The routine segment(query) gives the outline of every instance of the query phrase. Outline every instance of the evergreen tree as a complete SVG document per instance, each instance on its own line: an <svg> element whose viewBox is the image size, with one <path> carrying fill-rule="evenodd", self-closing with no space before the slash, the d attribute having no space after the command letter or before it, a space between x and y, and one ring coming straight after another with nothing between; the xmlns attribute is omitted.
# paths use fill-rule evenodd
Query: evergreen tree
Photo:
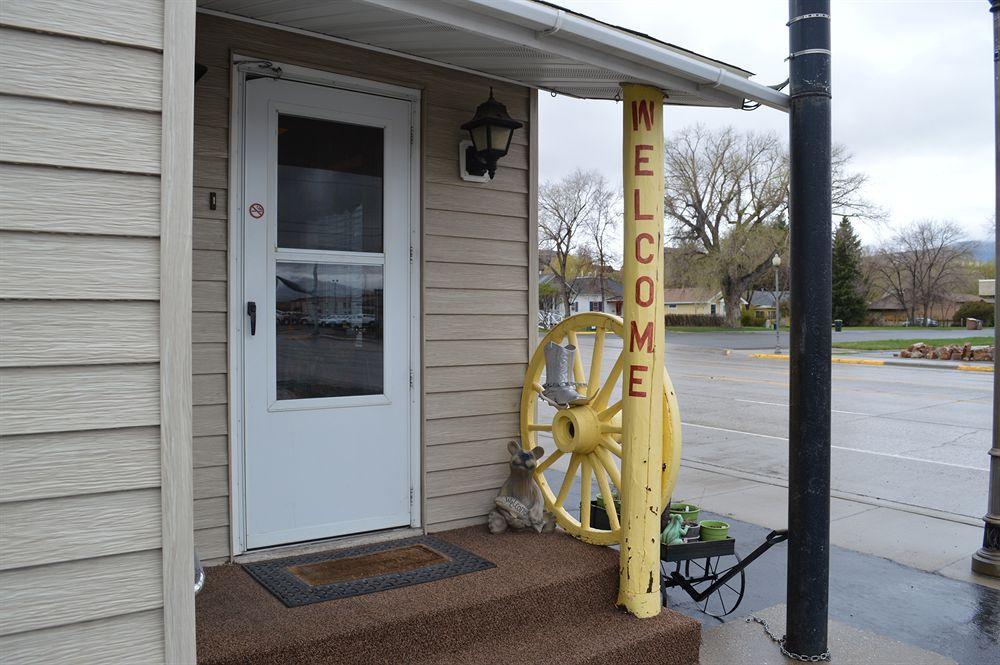
<svg viewBox="0 0 1000 665"><path fill-rule="evenodd" d="M833 318L843 320L846 325L857 325L863 323L867 314L867 304L863 289L863 277L861 271L862 244L855 233L849 219L845 215L838 226L833 239L832 260Z"/></svg>

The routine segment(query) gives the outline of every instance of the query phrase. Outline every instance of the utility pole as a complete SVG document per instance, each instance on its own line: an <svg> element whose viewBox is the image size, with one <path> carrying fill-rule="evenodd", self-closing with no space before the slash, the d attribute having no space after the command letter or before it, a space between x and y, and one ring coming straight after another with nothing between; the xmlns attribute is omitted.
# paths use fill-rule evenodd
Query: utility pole
<svg viewBox="0 0 1000 665"><path fill-rule="evenodd" d="M780 302L779 279L779 270L781 263L781 257L776 253L771 261L774 272L774 279L775 283L774 294L775 316L775 354L781 354L780 339Z"/></svg>
<svg viewBox="0 0 1000 665"><path fill-rule="evenodd" d="M786 635L781 648L799 658L827 657L828 629L830 535L832 252L831 97L830 0L789 0L790 169L790 312L789 479Z"/></svg>
<svg viewBox="0 0 1000 665"><path fill-rule="evenodd" d="M989 451L990 459L990 475L988 511L984 518L984 534L982 547L973 555L971 566L974 572L1000 578L1000 385L995 379L994 384L993 424L993 448ZM991 0L991 11L993 15L994 50L995 134L995 226L1000 217L1000 0ZM1000 317L1000 302L995 299L994 336L994 348L998 348L997 321ZM1000 234L996 234L996 256L1000 256ZM994 352L994 369L999 365Z"/></svg>

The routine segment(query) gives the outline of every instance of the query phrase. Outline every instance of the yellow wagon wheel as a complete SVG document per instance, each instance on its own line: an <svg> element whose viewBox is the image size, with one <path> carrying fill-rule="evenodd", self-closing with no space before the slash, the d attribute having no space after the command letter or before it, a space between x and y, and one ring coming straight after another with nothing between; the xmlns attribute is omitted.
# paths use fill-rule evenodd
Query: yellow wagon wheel
<svg viewBox="0 0 1000 665"><path fill-rule="evenodd" d="M620 542L620 525L610 486L620 487L621 431L621 399L609 403L621 379L624 359L619 346L617 358L608 371L604 369L605 352L611 335L623 340L623 322L621 318L600 312L589 312L568 317L550 331L541 341L530 359L521 398L520 425L523 448L529 450L538 445L537 433L550 433L556 448L537 464L534 477L544 496L546 508L554 514L559 525L570 534L590 544L606 545ZM561 345L564 341L577 347L573 372L580 393L591 398L586 404L557 409L552 417L539 416L545 361L543 350L550 341ZM665 505L674 487L680 462L681 444L681 426L677 401L669 376L664 369L664 388L663 467L661 487L661 507ZM590 527L590 494L595 477L607 511L610 531ZM566 455L570 455L565 476L558 492L554 492L544 476L554 463ZM581 520L575 519L566 508L565 502L577 474L581 479ZM577 333L595 328L589 372L585 370Z"/></svg>

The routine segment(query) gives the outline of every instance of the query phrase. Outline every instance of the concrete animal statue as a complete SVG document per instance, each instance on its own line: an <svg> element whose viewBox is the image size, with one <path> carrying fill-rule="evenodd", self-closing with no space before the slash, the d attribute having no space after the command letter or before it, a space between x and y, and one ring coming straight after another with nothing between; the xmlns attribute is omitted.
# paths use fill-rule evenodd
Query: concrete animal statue
<svg viewBox="0 0 1000 665"><path fill-rule="evenodd" d="M509 528L517 530L532 529L539 533L553 531L555 527L555 517L545 510L543 497L532 476L538 460L542 457L544 450L539 446L530 451L524 451L517 441L510 441L506 447L511 455L510 476L501 489L495 500L496 508L490 512L488 525L491 533L497 534L505 531Z"/></svg>

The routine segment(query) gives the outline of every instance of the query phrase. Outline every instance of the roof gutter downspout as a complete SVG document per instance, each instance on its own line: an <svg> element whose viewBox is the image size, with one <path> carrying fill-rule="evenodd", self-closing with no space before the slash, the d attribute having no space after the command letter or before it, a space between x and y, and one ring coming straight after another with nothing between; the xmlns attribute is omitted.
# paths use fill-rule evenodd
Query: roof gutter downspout
<svg viewBox="0 0 1000 665"><path fill-rule="evenodd" d="M628 33L564 11L528 0L463 0L462 4L471 4L479 11L495 16L502 16L510 22L522 25L527 21L538 24L539 32L554 35L559 32L559 38L579 44L583 43L612 50L615 54L639 64L650 65L666 73L677 75L695 82L699 89L716 90L755 101L778 110L787 111L789 106L788 95L718 67L687 56Z"/></svg>

